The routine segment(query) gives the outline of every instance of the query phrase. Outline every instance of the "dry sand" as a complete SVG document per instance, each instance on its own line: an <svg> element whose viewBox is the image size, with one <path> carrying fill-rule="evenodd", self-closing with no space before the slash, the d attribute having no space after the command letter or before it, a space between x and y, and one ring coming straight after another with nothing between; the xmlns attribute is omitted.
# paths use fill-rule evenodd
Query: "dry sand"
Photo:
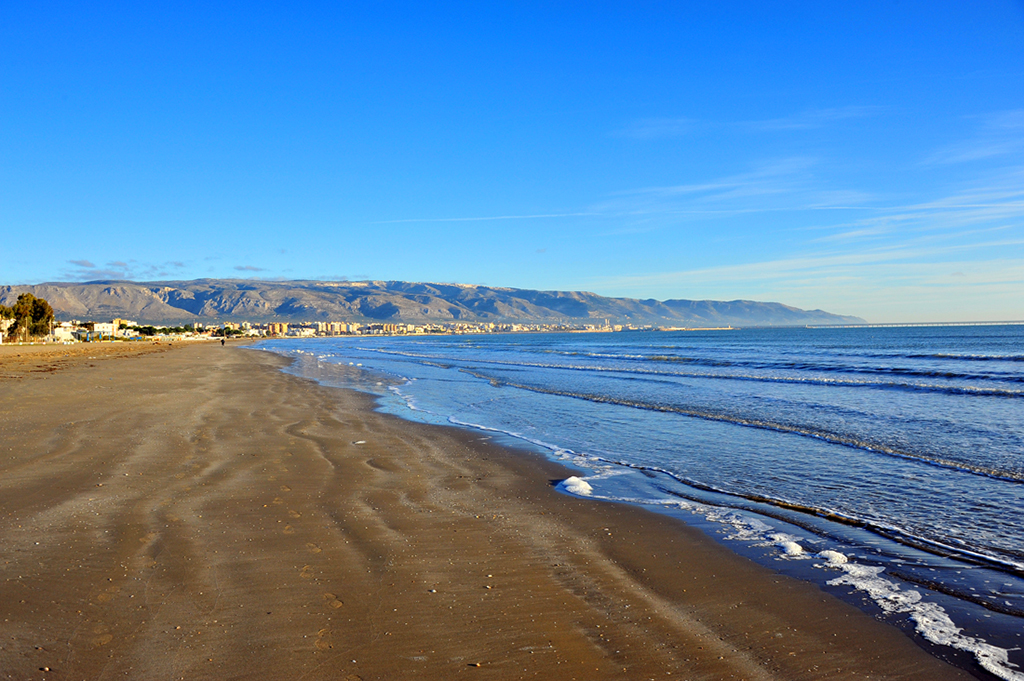
<svg viewBox="0 0 1024 681"><path fill-rule="evenodd" d="M376 413L366 395L325 388L278 371L286 360L266 353L210 344L181 347L141 346L106 360L99 352L43 358L4 349L0 362L0 678L27 679L801 679L880 678L933 680L969 677L919 649L908 637L807 584L786 578L732 554L692 528L640 509L580 500L557 493L550 484L569 472L537 457L492 446L473 433L414 424Z"/></svg>

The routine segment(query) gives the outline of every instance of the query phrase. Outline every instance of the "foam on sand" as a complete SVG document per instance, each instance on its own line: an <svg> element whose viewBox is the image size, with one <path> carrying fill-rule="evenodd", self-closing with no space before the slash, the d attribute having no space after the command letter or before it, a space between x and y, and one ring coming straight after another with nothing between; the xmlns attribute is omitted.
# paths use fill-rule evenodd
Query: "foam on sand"
<svg viewBox="0 0 1024 681"><path fill-rule="evenodd" d="M576 476L571 476L560 482L558 486L561 490L572 494L584 496L590 496L593 492L592 486L584 480Z"/></svg>
<svg viewBox="0 0 1024 681"><path fill-rule="evenodd" d="M1015 670L1016 665L1009 662L1007 650L987 643L983 640L962 634L962 629L956 626L942 607L936 603L923 600L921 593L915 590L902 590L896 582L882 577L883 567L861 565L848 560L844 554L834 551L821 551L818 556L826 561L826 567L843 571L843 575L828 581L829 585L847 585L865 592L887 613L906 614L915 625L917 632L928 641L940 645L947 646L973 654L980 666L997 677L1009 681L1024 681L1024 673Z"/></svg>

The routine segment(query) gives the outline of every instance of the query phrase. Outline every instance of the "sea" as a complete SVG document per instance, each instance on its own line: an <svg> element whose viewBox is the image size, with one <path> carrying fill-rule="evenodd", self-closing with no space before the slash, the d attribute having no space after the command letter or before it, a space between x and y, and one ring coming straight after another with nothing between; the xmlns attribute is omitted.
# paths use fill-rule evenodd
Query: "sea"
<svg viewBox="0 0 1024 681"><path fill-rule="evenodd" d="M931 652L983 678L1024 680L1024 354L1024 325L855 328L777 328L597 333L539 333L267 340L256 346L295 359L287 371L331 385L374 393L382 411L417 421L470 428L498 441L530 449L562 462L576 472L557 485L562 492L602 501L626 502L681 518L734 550L777 571L817 583L827 591L906 631Z"/></svg>

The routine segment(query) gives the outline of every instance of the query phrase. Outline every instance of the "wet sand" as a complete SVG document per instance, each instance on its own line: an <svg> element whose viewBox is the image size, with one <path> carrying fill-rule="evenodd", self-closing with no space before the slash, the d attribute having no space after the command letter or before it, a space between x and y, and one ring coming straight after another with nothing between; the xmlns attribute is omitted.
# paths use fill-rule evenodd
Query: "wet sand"
<svg viewBox="0 0 1024 681"><path fill-rule="evenodd" d="M322 387L278 371L286 360L267 353L203 343L181 347L152 346L108 358L90 353L29 357L3 349L0 366L0 678L25 679L823 679L953 679L970 677L929 655L896 629L876 621L809 584L783 577L731 553L691 527L641 509L576 499L557 493L550 483L572 472L529 454L504 449L471 432L416 424L373 412L368 395Z"/></svg>

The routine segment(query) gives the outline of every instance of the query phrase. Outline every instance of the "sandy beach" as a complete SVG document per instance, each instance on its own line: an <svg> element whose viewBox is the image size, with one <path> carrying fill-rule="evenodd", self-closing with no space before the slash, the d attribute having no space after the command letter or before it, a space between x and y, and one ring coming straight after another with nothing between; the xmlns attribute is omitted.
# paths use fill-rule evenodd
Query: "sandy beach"
<svg viewBox="0 0 1024 681"><path fill-rule="evenodd" d="M5 346L0 354L0 678L20 679L750 679L965 679L971 676L937 660L903 634L808 584L787 578L733 554L691 527L640 509L577 499L558 493L551 483L573 473L533 455L498 447L476 433L411 423L372 411L373 401L364 394L326 388L279 371L286 360L267 353L213 343L183 346L114 344L44 351Z"/></svg>

